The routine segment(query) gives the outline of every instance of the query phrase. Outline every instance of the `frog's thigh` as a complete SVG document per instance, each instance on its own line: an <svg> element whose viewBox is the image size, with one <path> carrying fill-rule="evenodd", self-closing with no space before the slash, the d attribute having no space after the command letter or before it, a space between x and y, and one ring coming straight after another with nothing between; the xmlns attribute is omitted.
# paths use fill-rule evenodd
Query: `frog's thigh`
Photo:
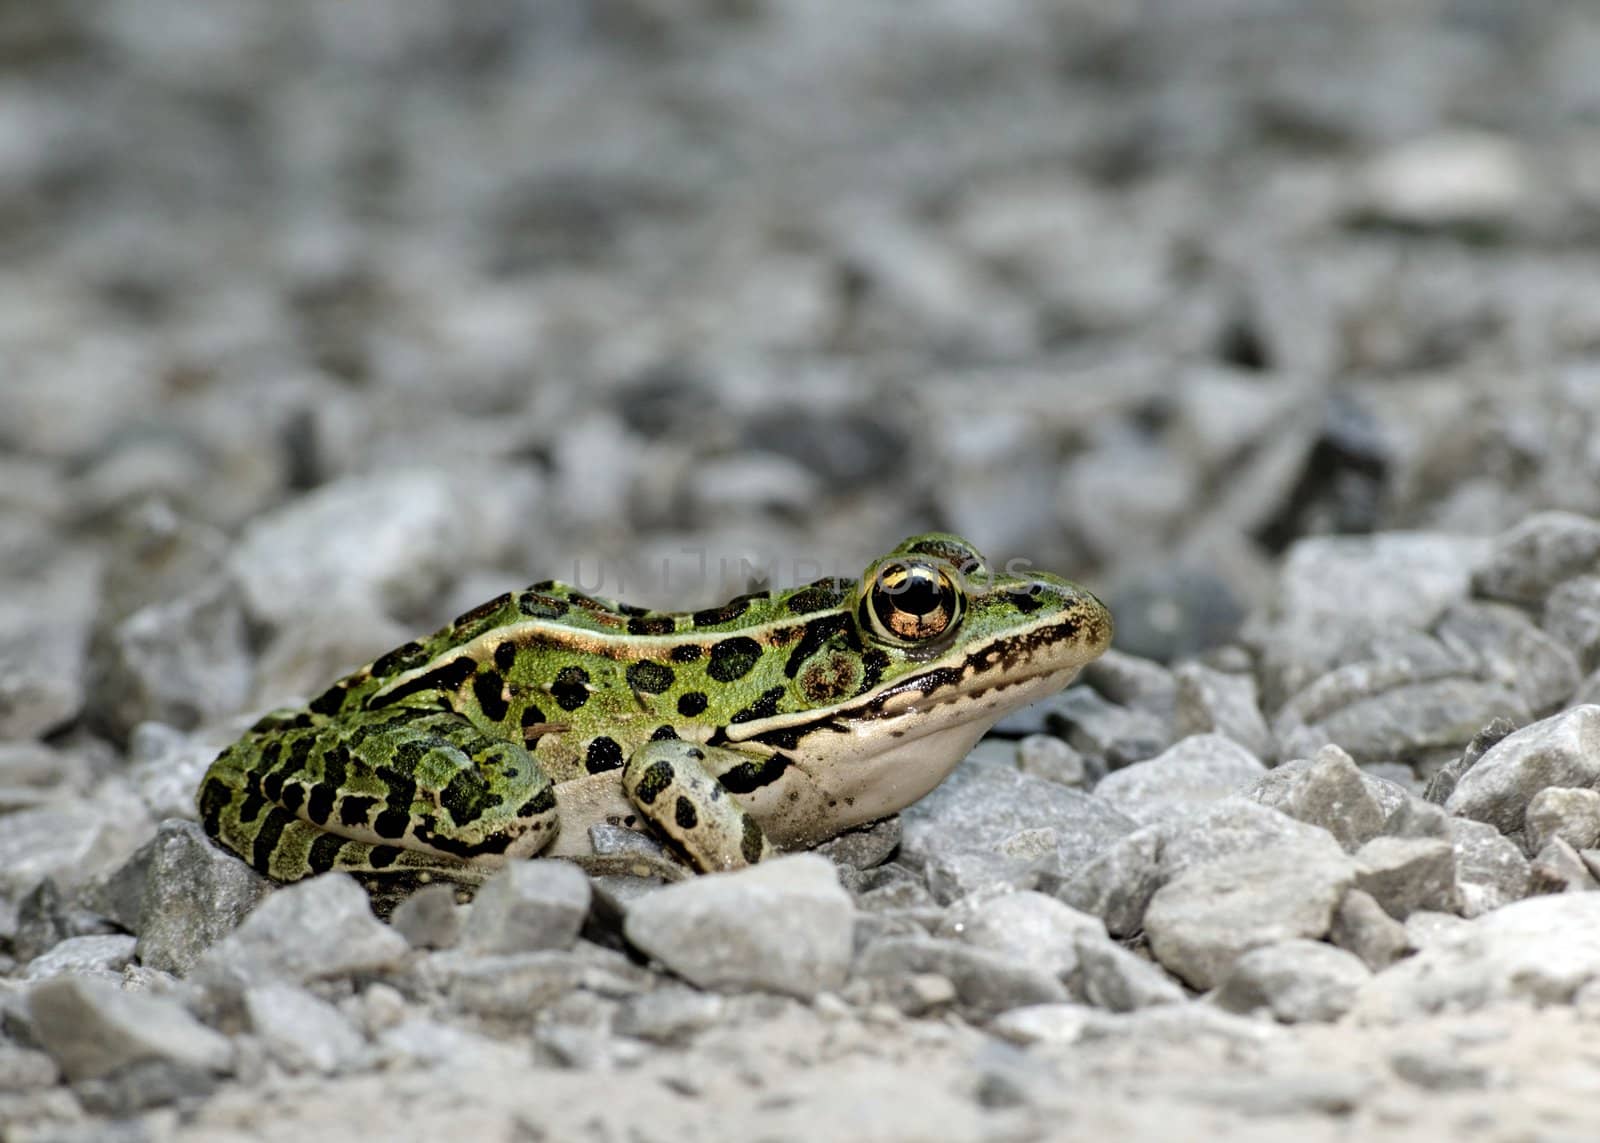
<svg viewBox="0 0 1600 1143"><path fill-rule="evenodd" d="M729 750L701 746L678 740L648 742L631 755L622 773L624 794L656 829L677 845L701 871L727 870L753 864L774 853L758 823L722 786L716 775L751 761L748 756Z"/></svg>

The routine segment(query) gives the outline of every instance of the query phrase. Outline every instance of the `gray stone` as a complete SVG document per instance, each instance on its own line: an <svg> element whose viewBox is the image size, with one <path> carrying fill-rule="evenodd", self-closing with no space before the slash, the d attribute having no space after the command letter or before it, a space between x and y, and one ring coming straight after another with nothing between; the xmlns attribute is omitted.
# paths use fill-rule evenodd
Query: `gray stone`
<svg viewBox="0 0 1600 1143"><path fill-rule="evenodd" d="M1355 1010L1363 1018L1401 1020L1444 1010L1473 1010L1507 1000L1543 1005L1568 1004L1579 989L1600 976L1600 893L1536 897L1514 902L1446 932L1423 945L1420 952L1372 978L1363 989Z"/></svg>
<svg viewBox="0 0 1600 1143"><path fill-rule="evenodd" d="M960 900L947 909L935 935L957 939L977 947L986 948L1065 981L1077 968L1076 939L1083 932L1103 938L1106 930L1100 920L1044 894L1028 890L994 896L981 895Z"/></svg>
<svg viewBox="0 0 1600 1143"><path fill-rule="evenodd" d="M1066 786L1080 788L1087 784L1089 773L1085 760L1081 754L1065 741L1052 735L1030 734L1017 743L1017 765L1022 772Z"/></svg>
<svg viewBox="0 0 1600 1143"><path fill-rule="evenodd" d="M954 987L958 1006L965 1017L978 1022L1013 1008L1034 1004L1062 1002L1068 999L1066 987L1052 975L998 953L959 942L918 937L889 937L874 942L865 949L854 966L854 975L893 994L897 985L911 975L934 974L948 979Z"/></svg>
<svg viewBox="0 0 1600 1143"><path fill-rule="evenodd" d="M397 905L390 919L391 927L402 935L413 948L438 949L454 947L460 938L464 914L470 910L457 902L458 890L453 886L441 883L423 887Z"/></svg>
<svg viewBox="0 0 1600 1143"><path fill-rule="evenodd" d="M1354 954L1372 971L1380 971L1412 950L1405 926L1388 914L1371 895L1355 887L1346 893L1335 913L1328 939L1336 946Z"/></svg>
<svg viewBox="0 0 1600 1143"><path fill-rule="evenodd" d="M632 945L700 987L722 990L761 988L808 998L820 991L835 990L844 983L853 949L854 905L830 861L814 854L800 854L767 861L733 873L708 875L665 887L632 903L624 922L624 934Z"/></svg>
<svg viewBox="0 0 1600 1143"><path fill-rule="evenodd" d="M1473 588L1481 595L1518 604L1540 604L1551 590L1565 580L1594 571L1600 562L1600 522L1573 513L1554 511L1535 514L1495 538L1491 551L1473 573Z"/></svg>
<svg viewBox="0 0 1600 1143"><path fill-rule="evenodd" d="M1173 673L1177 684L1174 733L1180 740L1195 735L1214 733L1231 739L1257 758L1269 761L1277 756L1277 743L1260 709L1255 681L1252 675L1224 673L1196 661L1179 665Z"/></svg>
<svg viewBox="0 0 1600 1143"><path fill-rule="evenodd" d="M1600 791L1588 788L1548 787L1538 791L1529 801L1524 820L1524 835L1528 852L1538 852L1552 839L1559 838L1575 849L1590 849L1600 842Z"/></svg>
<svg viewBox="0 0 1600 1143"><path fill-rule="evenodd" d="M1091 1006L1115 1012L1130 1012L1159 1005L1183 1003L1187 998L1184 990L1156 965L1101 935L1091 932L1080 932L1074 941L1078 963L1077 989Z"/></svg>
<svg viewBox="0 0 1600 1143"><path fill-rule="evenodd" d="M150 866L155 853L156 839L152 839L137 850L122 864L91 879L80 892L79 899L85 906L130 932L138 933L144 894Z"/></svg>
<svg viewBox="0 0 1600 1143"><path fill-rule="evenodd" d="M1310 764L1300 768L1280 767L1263 778L1245 795L1303 822L1325 829L1347 850L1353 850L1380 833L1386 816L1381 806L1368 790L1368 781L1349 755L1338 747L1329 745L1320 750Z"/></svg>
<svg viewBox="0 0 1600 1143"><path fill-rule="evenodd" d="M588 879L581 870L569 862L550 859L510 862L478 890L461 934L462 947L479 953L496 954L572 947L590 907L592 895Z"/></svg>
<svg viewBox="0 0 1600 1143"><path fill-rule="evenodd" d="M251 1029L263 1042L268 1052L280 1065L293 1072L315 1071L324 1074L334 1074L349 1067L362 1056L366 1045L363 1036L338 1009L298 988L278 983L249 989L243 996L244 1008Z"/></svg>
<svg viewBox="0 0 1600 1143"><path fill-rule="evenodd" d="M814 850L838 864L860 870L876 867L886 861L900 845L903 833L900 817L896 814L846 831L818 845Z"/></svg>
<svg viewBox="0 0 1600 1143"><path fill-rule="evenodd" d="M194 975L209 986L239 989L275 982L295 983L391 966L404 959L410 949L404 938L374 917L366 894L351 876L341 873L326 873L272 892L231 932L207 949L195 966Z"/></svg>
<svg viewBox="0 0 1600 1143"><path fill-rule="evenodd" d="M1451 838L1456 860L1456 875L1462 914L1470 918L1497 909L1526 895L1530 885L1530 867L1521 850L1491 825L1462 818L1451 818L1450 822Z"/></svg>
<svg viewBox="0 0 1600 1143"><path fill-rule="evenodd" d="M1055 895L1073 907L1102 918L1111 936L1128 937L1142 929L1144 913L1151 897L1166 881L1195 866L1274 845L1301 845L1337 855L1343 851L1325 830L1298 821L1268 807L1231 796L1190 817L1157 823L1126 835L1053 889Z"/></svg>
<svg viewBox="0 0 1600 1143"><path fill-rule="evenodd" d="M1329 712L1307 728L1297 729L1280 718L1276 728L1283 753L1303 753L1332 741L1362 762L1400 758L1426 760L1460 749L1483 724L1501 718L1525 723L1531 710L1513 689L1502 682L1454 677L1395 687Z"/></svg>
<svg viewBox="0 0 1600 1143"><path fill-rule="evenodd" d="M32 888L16 903L15 922L11 937L11 951L21 960L29 960L76 934L76 918L55 880L47 877Z"/></svg>
<svg viewBox="0 0 1600 1143"><path fill-rule="evenodd" d="M1452 839L1450 823L1452 819L1437 805L1417 797L1406 797L1388 816L1384 825L1384 836Z"/></svg>
<svg viewBox="0 0 1600 1143"><path fill-rule="evenodd" d="M23 977L27 981L38 981L61 975L94 976L120 981L123 970L134 957L136 938L121 934L79 935L62 941L47 951L33 958L28 964Z"/></svg>
<svg viewBox="0 0 1600 1143"><path fill-rule="evenodd" d="M43 627L32 630L7 630L0 640L0 739L32 739L69 723L83 708L87 689L84 632Z"/></svg>
<svg viewBox="0 0 1600 1143"><path fill-rule="evenodd" d="M1342 895L1352 886L1357 870L1351 859L1311 846L1276 846L1191 868L1156 891L1144 916L1145 930L1156 959L1192 987L1205 990L1220 983L1239 956L1250 949L1299 937L1316 940L1326 936Z"/></svg>
<svg viewBox="0 0 1600 1143"><path fill-rule="evenodd" d="M614 1022L617 1034L660 1044L681 1045L699 1032L717 1025L725 1018L726 1000L720 995L686 987L666 985L625 1001Z"/></svg>
<svg viewBox="0 0 1600 1143"><path fill-rule="evenodd" d="M1260 761L1232 739L1219 734L1200 734L1181 740L1156 758L1133 764L1109 774L1095 786L1094 795L1106 801L1140 825L1147 825L1154 821L1184 816L1228 795L1246 790L1267 771Z"/></svg>
<svg viewBox="0 0 1600 1143"><path fill-rule="evenodd" d="M219 574L195 586L177 598L146 604L109 627L95 643L96 715L113 734L124 735L141 722L153 719L185 730L237 711L247 703L253 683L253 666L242 603L236 586Z"/></svg>
<svg viewBox="0 0 1600 1143"><path fill-rule="evenodd" d="M385 611L399 615L425 607L462 567L491 562L526 522L512 505L538 502L532 476L526 468L499 471L500 479L512 478L514 487L501 486L502 496L484 497L472 477L419 468L385 470L379 474L345 477L251 521L232 553L231 567L254 619L277 627L306 616L308 599L321 611L369 610L375 599Z"/></svg>
<svg viewBox="0 0 1600 1143"><path fill-rule="evenodd" d="M1545 601L1542 619L1542 628L1575 655L1582 671L1587 675L1600 667L1600 575L1582 575L1562 582L1551 591Z"/></svg>
<svg viewBox="0 0 1600 1143"><path fill-rule="evenodd" d="M60 1072L52 1058L45 1052L14 1046L0 1041L0 1095L11 1094L37 1089L52 1087L60 1082Z"/></svg>
<svg viewBox="0 0 1600 1143"><path fill-rule="evenodd" d="M1371 158L1362 173L1361 217L1410 230L1505 234L1528 210L1537 179L1525 153L1508 137L1482 130L1455 129L1438 131L1402 141Z"/></svg>
<svg viewBox="0 0 1600 1143"><path fill-rule="evenodd" d="M139 796L155 819L192 818L195 812L195 794L209 765L244 727L235 725L213 726L199 732L187 733L164 723L147 721L134 725L128 743L128 776Z"/></svg>
<svg viewBox="0 0 1600 1143"><path fill-rule="evenodd" d="M452 1009L490 1019L515 1022L532 1018L536 1013L582 985L585 973L584 963L575 952L550 950L486 956L458 948L430 954L419 965L419 978L443 994Z"/></svg>
<svg viewBox="0 0 1600 1143"><path fill-rule="evenodd" d="M1266 1008L1280 1023L1325 1022L1336 1020L1353 1006L1360 988L1372 976L1359 957L1328 944L1310 940L1290 940L1250 950L1239 957L1215 994L1215 1002L1226 1010L1243 1014Z"/></svg>
<svg viewBox="0 0 1600 1143"><path fill-rule="evenodd" d="M1585 861L1574 848L1560 838L1553 838L1537 853L1530 863L1530 895L1570 892L1588 892L1600 889L1600 885Z"/></svg>
<svg viewBox="0 0 1600 1143"><path fill-rule="evenodd" d="M1414 913L1404 922L1404 928L1412 950L1429 948L1438 943L1451 939L1454 934L1471 928L1471 921L1455 915L1422 911Z"/></svg>
<svg viewBox="0 0 1600 1143"><path fill-rule="evenodd" d="M1521 610L1503 603L1463 602L1450 607L1434 631L1442 644L1472 666L1479 678L1504 684L1516 692L1530 712L1539 713L1553 709L1571 696L1581 680L1581 670L1574 652L1535 625Z"/></svg>
<svg viewBox="0 0 1600 1143"><path fill-rule="evenodd" d="M1169 721L1175 716L1178 694L1178 684L1173 672L1160 663L1112 648L1084 668L1079 680L1116 704L1143 710L1164 721Z"/></svg>
<svg viewBox="0 0 1600 1143"><path fill-rule="evenodd" d="M1454 601L1467 597L1469 570L1488 548L1480 539L1432 533L1391 533L1368 536L1316 536L1295 541L1284 559L1272 619L1262 635L1263 702L1270 710L1348 658L1352 650L1399 630L1426 628Z"/></svg>
<svg viewBox="0 0 1600 1143"><path fill-rule="evenodd" d="M209 946L231 932L272 890L274 885L244 862L213 844L196 823L171 819L162 823L151 846L138 920L139 942L136 954L144 965L186 976Z"/></svg>
<svg viewBox="0 0 1600 1143"><path fill-rule="evenodd" d="M1080 752L1102 758L1113 768L1153 757L1170 745L1172 738L1170 727L1161 719L1145 711L1110 703L1085 685L1071 687L1049 704L1047 723Z"/></svg>
<svg viewBox="0 0 1600 1143"><path fill-rule="evenodd" d="M76 1082L106 1077L131 1065L157 1060L203 1071L226 1072L230 1066L233 1048L226 1038L201 1024L175 1001L125 991L105 980L60 976L34 984L28 993L28 1010L36 1036L70 1081Z"/></svg>
<svg viewBox="0 0 1600 1143"><path fill-rule="evenodd" d="M116 779L106 779L95 799L68 803L50 804L6 814L0 834L0 893L16 893L32 887L45 878L53 878L64 892L74 889L92 876L129 858L156 830L139 799Z"/></svg>
<svg viewBox="0 0 1600 1143"><path fill-rule="evenodd" d="M988 1031L1010 1042L1024 1047L1036 1044L1069 1045L1077 1042L1094 1011L1088 1006L1075 1003L1047 1003L1013 1008L1002 1013L988 1023Z"/></svg>
<svg viewBox="0 0 1600 1143"><path fill-rule="evenodd" d="M1134 822L1098 798L1016 770L1009 762L984 762L975 757L961 764L940 786L902 813L901 861L925 871L931 888L941 901L950 901L983 889L1032 887L1041 873L1065 876L1134 828Z"/></svg>
<svg viewBox="0 0 1600 1143"><path fill-rule="evenodd" d="M1499 717L1482 726L1469 741L1459 756L1449 760L1435 772L1427 782L1423 795L1424 800L1434 805L1443 806L1453 791L1461 776L1474 766L1490 748L1518 729L1518 724L1505 717Z"/></svg>
<svg viewBox="0 0 1600 1143"><path fill-rule="evenodd" d="M1424 1048L1401 1048L1390 1054L1389 1063L1396 1076L1415 1087L1432 1092L1480 1091L1487 1087L1490 1079L1490 1070L1483 1065L1460 1059L1453 1050L1431 1050Z"/></svg>
<svg viewBox="0 0 1600 1143"><path fill-rule="evenodd" d="M1376 837L1365 844L1354 854L1359 867L1355 886L1370 895L1391 917L1402 921L1416 909L1451 913L1459 907L1456 883L1456 858L1451 842L1440 839Z"/></svg>
<svg viewBox="0 0 1600 1143"><path fill-rule="evenodd" d="M1590 788L1600 784L1600 705L1579 706L1527 726L1499 741L1460 777L1444 806L1448 813L1492 824L1506 834L1523 828L1528 805L1537 792L1550 786Z"/></svg>

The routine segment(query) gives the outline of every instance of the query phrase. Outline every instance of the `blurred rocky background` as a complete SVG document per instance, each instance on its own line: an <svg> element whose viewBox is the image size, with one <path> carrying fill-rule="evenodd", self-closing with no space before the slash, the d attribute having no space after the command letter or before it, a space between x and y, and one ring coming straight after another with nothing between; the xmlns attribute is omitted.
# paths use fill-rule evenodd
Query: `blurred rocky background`
<svg viewBox="0 0 1600 1143"><path fill-rule="evenodd" d="M197 769L250 718L505 589L552 575L653 606L703 606L747 587L754 569L779 582L850 573L910 532L939 527L1091 584L1117 613L1120 649L1076 691L1010 725L1023 775L1097 791L1129 829L1257 779L1261 763L1303 760L1252 796L1359 847L1385 822L1404 840L1446 836L1425 813L1508 730L1600 695L1600 313L1600 7L1577 0L925 0L513 0L491 5L432 0L0 0L0 948L16 972L58 944L138 927L138 894L111 876L165 817L187 817ZM1593 887L1583 806L1523 812L1552 777L1511 766L1511 794L1456 796L1455 866L1432 905L1473 916L1550 886ZM991 836L916 831L905 842L927 893L948 904L986 876L1021 877L1135 938L1151 883L1131 917L1104 880L1133 859L1113 849L1086 883L1063 848L1046 871L1019 858L996 873ZM78 1123L18 1003L0 1004L28 1104L0 1124ZM1033 1106L1028 1067L994 1054L966 1110ZM950 965L888 957L900 1010L939 1009ZM1137 766L1206 731L1236 744L1195 748L1203 795ZM1281 1105L1253 1094L1228 1108L1345 1114L1361 1099L1336 1083ZM1423 1051L1407 1082L1420 1091L1477 1091L1488 1081ZM1101 950L1104 971L1165 1004L1183 990ZM1262 980L1328 979L1263 964L1229 995L1281 1000ZM161 1104L144 1078L90 1109ZM1196 989L1218 981L1173 953L1162 964ZM961 1138L966 1119L934 1101L927 1121ZM687 1002L665 1033L717 1020ZM174 1035L202 1058L215 1048L199 1026ZM360 995L375 1013L401 994Z"/></svg>

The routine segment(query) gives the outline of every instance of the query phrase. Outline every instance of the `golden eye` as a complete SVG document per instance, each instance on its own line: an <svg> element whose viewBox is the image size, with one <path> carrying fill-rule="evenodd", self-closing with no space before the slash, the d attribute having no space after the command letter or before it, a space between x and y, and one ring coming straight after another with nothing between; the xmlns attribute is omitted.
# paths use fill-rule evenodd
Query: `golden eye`
<svg viewBox="0 0 1600 1143"><path fill-rule="evenodd" d="M963 594L949 573L939 565L910 560L896 560L880 566L867 586L860 610L864 621L872 632L892 642L915 643L936 639L952 631L960 621L963 610Z"/></svg>

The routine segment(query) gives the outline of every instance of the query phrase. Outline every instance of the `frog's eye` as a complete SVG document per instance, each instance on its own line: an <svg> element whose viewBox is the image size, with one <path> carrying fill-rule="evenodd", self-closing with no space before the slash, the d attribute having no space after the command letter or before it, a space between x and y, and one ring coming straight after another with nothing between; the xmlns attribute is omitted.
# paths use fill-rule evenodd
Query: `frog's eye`
<svg viewBox="0 0 1600 1143"><path fill-rule="evenodd" d="M881 565L868 584L861 603L860 618L871 632L890 642L912 644L936 639L951 632L960 622L964 607L964 595L948 570L941 565L909 559L896 559Z"/></svg>

